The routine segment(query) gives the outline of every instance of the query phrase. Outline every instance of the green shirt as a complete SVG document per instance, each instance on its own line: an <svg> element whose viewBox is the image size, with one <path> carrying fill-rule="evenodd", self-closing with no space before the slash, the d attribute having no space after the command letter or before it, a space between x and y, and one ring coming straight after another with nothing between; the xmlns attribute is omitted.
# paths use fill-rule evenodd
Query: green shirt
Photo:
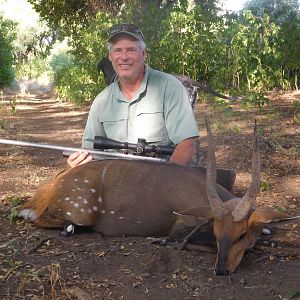
<svg viewBox="0 0 300 300"><path fill-rule="evenodd" d="M143 80L139 89L134 97L129 101L121 92L117 80L101 92L95 99L91 107L83 136L82 144L83 148L93 149L93 142L89 141L94 139L95 136L103 136L123 142L137 143L138 138L144 138L149 143L160 145L175 145L185 139L198 136L198 130L193 111L189 102L187 93L183 85L173 76L150 68L146 66Z"/></svg>

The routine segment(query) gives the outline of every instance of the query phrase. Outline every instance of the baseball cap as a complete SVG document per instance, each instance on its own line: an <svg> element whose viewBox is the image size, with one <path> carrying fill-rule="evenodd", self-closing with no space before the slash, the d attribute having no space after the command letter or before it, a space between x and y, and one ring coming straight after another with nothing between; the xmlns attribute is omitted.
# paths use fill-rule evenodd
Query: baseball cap
<svg viewBox="0 0 300 300"><path fill-rule="evenodd" d="M108 42L112 42L110 41L115 37L120 34L126 34L131 36L138 40L140 40L144 41L144 37L142 32L136 25L132 24L125 23L123 24L119 24L112 26L109 32L109 35Z"/></svg>

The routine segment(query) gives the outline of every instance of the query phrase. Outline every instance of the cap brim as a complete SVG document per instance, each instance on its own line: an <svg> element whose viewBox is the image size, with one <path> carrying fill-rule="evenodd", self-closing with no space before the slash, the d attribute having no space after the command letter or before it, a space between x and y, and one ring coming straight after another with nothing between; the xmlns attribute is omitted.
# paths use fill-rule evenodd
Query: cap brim
<svg viewBox="0 0 300 300"><path fill-rule="evenodd" d="M109 37L108 42L110 42L116 37L123 34L124 35L128 35L136 39L137 40L143 40L141 36L137 34L132 33L127 31L120 31L118 32L117 32L113 34Z"/></svg>

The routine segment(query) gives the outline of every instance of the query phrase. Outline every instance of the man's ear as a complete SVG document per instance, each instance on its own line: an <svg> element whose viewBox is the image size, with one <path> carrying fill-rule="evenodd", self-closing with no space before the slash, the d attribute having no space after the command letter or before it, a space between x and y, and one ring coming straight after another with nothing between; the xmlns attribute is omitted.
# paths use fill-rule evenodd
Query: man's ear
<svg viewBox="0 0 300 300"><path fill-rule="evenodd" d="M110 62L112 62L111 55L111 51L108 51L108 58Z"/></svg>
<svg viewBox="0 0 300 300"><path fill-rule="evenodd" d="M300 223L300 216L296 216L292 217L280 212L272 210L273 209L267 208L257 208L251 215L248 221L248 225L250 226L252 225L256 225L260 223L266 224L271 227L277 227L282 226L286 224L293 223Z"/></svg>
<svg viewBox="0 0 300 300"><path fill-rule="evenodd" d="M148 55L146 49L142 50L144 51L144 63L147 59Z"/></svg>

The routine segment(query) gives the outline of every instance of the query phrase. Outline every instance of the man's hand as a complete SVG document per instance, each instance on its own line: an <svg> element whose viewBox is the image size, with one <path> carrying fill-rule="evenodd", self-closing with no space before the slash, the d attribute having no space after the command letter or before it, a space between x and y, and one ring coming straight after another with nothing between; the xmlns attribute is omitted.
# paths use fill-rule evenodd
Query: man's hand
<svg viewBox="0 0 300 300"><path fill-rule="evenodd" d="M73 168L79 165L89 162L93 160L93 158L89 153L88 151L83 151L85 152L75 152L71 154L67 160L68 165L72 168Z"/></svg>

